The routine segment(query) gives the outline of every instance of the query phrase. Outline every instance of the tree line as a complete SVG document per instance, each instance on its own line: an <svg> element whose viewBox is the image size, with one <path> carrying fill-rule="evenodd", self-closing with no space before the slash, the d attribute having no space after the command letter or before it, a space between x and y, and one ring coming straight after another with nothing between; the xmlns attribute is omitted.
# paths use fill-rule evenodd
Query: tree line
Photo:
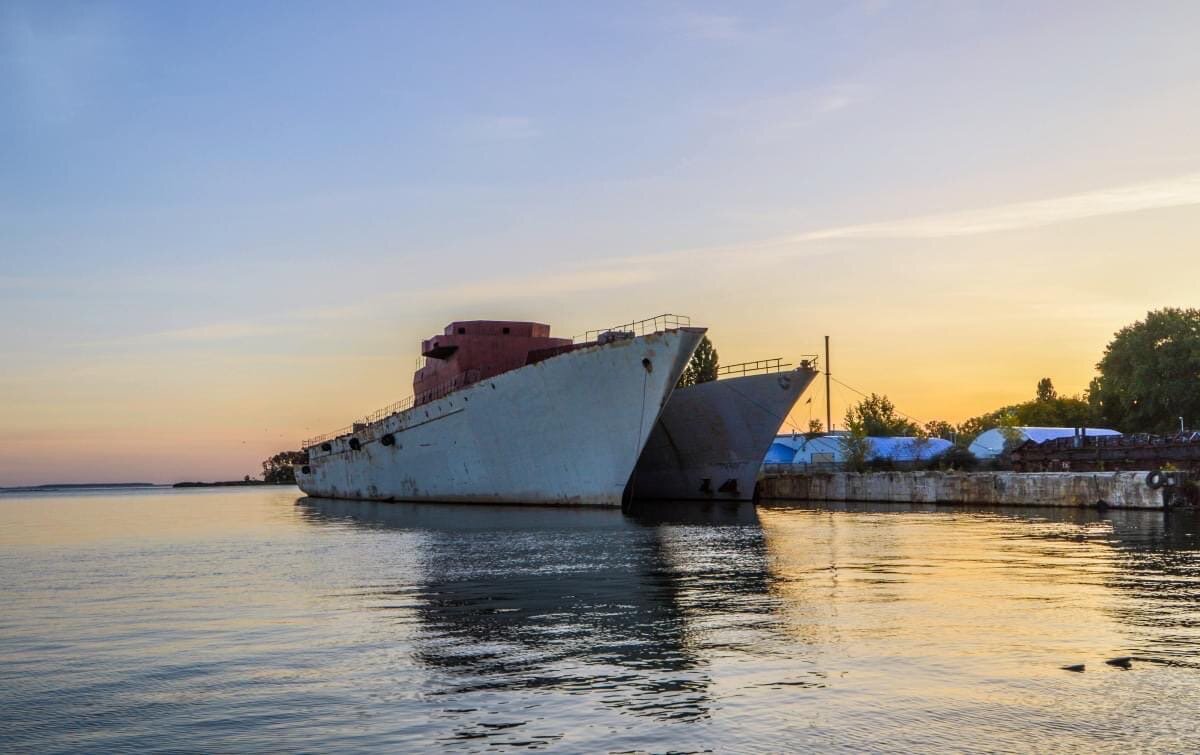
<svg viewBox="0 0 1200 755"><path fill-rule="evenodd" d="M1060 396L1049 377L1040 379L1030 400L1004 406L955 424L936 419L921 425L900 413L886 396L872 393L847 410L843 424L851 435L937 437L966 445L988 429L1029 426L1082 427L1108 427L1124 433L1149 433L1166 434L1179 431L1181 424L1193 428L1200 420L1200 309L1166 308L1149 312L1146 318L1120 329L1106 347L1096 367L1097 374L1082 395ZM819 433L819 422L809 429Z"/></svg>

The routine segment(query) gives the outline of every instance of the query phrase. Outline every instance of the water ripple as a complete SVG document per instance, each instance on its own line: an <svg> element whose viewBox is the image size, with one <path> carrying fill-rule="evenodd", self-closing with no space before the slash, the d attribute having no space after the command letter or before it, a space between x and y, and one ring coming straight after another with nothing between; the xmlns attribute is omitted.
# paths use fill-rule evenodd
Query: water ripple
<svg viewBox="0 0 1200 755"><path fill-rule="evenodd" d="M1200 558L1195 517L1175 513L949 509L920 506L661 506L635 512L352 503L301 499L274 490L216 490L4 497L0 507L0 750L41 752L315 750L781 751L1194 751L1200 746L1191 717L1200 700ZM1135 657L1130 671L1103 664L1119 654ZM1059 669L1086 662L1082 675Z"/></svg>

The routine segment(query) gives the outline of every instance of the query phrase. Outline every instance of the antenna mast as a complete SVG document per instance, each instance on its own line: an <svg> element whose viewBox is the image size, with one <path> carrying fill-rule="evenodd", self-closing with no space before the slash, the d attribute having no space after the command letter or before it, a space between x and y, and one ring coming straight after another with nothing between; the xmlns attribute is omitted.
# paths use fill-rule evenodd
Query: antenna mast
<svg viewBox="0 0 1200 755"><path fill-rule="evenodd" d="M833 429L831 418L830 369L829 352L829 336L825 335L825 361L826 369L825 373L826 393L826 432L832 433Z"/></svg>

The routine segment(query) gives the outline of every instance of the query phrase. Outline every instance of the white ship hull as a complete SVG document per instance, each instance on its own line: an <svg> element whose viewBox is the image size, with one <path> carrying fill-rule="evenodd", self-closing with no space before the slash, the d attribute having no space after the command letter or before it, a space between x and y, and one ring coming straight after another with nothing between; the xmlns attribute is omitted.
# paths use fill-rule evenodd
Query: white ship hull
<svg viewBox="0 0 1200 755"><path fill-rule="evenodd" d="M656 424L636 467L631 484L631 497L640 499L752 501L757 476L767 452L785 418L817 373L803 367L790 371L732 378L704 383L676 390Z"/></svg>
<svg viewBox="0 0 1200 755"><path fill-rule="evenodd" d="M683 328L576 350L490 378L330 441L329 452L318 445L309 448L309 464L296 468L299 487L310 496L365 500L559 504L620 506L623 491L653 426L705 329Z"/></svg>

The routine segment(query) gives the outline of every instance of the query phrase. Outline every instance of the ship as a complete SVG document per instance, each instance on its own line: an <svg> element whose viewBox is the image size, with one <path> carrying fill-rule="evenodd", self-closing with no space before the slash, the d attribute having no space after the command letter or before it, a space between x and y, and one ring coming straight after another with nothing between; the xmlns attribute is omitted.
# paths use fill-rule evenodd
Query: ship
<svg viewBox="0 0 1200 755"><path fill-rule="evenodd" d="M421 344L424 363L414 374L412 395L338 431L304 441L305 462L295 467L298 486L310 497L363 500L620 506L633 469L665 405L706 329L692 326L685 316L663 315L566 339L550 337L550 325L535 322L457 321Z"/></svg>
<svg viewBox="0 0 1200 755"><path fill-rule="evenodd" d="M753 501L757 479L763 460L791 409L817 374L815 357L807 357L794 370L777 358L720 367L715 380L675 389L653 429L633 473L626 497L631 500L698 500Z"/></svg>

